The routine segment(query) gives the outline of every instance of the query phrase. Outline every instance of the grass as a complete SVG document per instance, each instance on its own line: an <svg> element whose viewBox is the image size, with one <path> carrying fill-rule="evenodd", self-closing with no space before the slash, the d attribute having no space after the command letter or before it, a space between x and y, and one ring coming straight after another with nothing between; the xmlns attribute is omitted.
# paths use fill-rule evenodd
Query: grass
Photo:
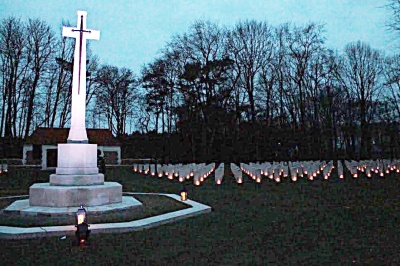
<svg viewBox="0 0 400 266"><path fill-rule="evenodd" d="M231 174L227 169L222 185L215 186L212 174L199 188L188 184L189 198L211 206L214 210L210 213L154 228L136 232L120 234L92 234L90 247L82 249L73 245L76 239L70 238L64 240L54 237L31 240L8 240L0 239L2 265L29 264L33 263L40 264L143 265L175 264L194 265L233 265L300 264L312 265L329 264L400 264L399 229L398 224L400 220L400 175L393 175L383 178L378 177L353 179L347 174L344 180L333 177L328 180L317 179L313 181L300 180L294 184L286 180L279 184L266 179L260 185L246 178L244 183L240 185L236 184ZM182 185L177 182L132 173L129 168L107 168L106 180L120 182L126 192L161 192L177 194ZM30 169L25 171L10 172L7 177L0 176L0 195L28 194L29 186L36 182L48 182L49 172L38 171Z"/></svg>

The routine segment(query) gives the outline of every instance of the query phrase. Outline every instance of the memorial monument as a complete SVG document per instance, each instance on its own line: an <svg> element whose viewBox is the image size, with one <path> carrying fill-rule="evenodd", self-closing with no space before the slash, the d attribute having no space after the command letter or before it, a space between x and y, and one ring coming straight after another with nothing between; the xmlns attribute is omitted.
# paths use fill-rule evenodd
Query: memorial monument
<svg viewBox="0 0 400 266"><path fill-rule="evenodd" d="M63 27L62 35L65 37L71 37L76 39L74 57L72 91L71 116L71 124L67 143L58 144L58 155L56 173L50 176L50 183L37 183L32 185L29 190L29 200L16 201L5 210L11 210L18 209L22 212L38 212L38 208L45 213L48 208L58 208L50 211L65 213L76 212L77 208L81 205L85 206L90 213L91 207L105 207L103 208L96 208L96 211L107 210L111 210L139 206L142 204L132 197L122 197L122 185L116 182L104 182L104 175L100 173L97 164L97 144L89 144L85 124L86 94L86 39L93 39L99 40L100 32L86 28L86 20L87 12L83 11L78 11L77 27Z"/></svg>

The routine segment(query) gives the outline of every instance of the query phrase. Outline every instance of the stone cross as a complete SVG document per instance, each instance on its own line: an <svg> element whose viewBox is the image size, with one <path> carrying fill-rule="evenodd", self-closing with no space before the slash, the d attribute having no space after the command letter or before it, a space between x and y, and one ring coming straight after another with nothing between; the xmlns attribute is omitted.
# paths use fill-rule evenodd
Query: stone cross
<svg viewBox="0 0 400 266"><path fill-rule="evenodd" d="M78 11L77 28L69 27L63 27L62 36L76 38L74 57L73 73L72 92L71 115L71 124L69 134L67 141L69 143L88 143L88 141L85 124L86 94L86 39L94 39L99 40L100 36L100 31L86 29L86 21L87 11Z"/></svg>

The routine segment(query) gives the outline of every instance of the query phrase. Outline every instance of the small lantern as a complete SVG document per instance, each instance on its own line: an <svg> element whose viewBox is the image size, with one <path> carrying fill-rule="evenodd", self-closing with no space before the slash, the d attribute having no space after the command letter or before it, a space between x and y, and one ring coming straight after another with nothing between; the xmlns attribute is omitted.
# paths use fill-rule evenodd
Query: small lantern
<svg viewBox="0 0 400 266"><path fill-rule="evenodd" d="M221 180L219 178L216 182L217 185L220 185L221 184Z"/></svg>
<svg viewBox="0 0 400 266"><path fill-rule="evenodd" d="M237 181L237 183L241 184L242 183L242 179L240 177Z"/></svg>
<svg viewBox="0 0 400 266"><path fill-rule="evenodd" d="M77 242L80 244L84 244L87 240L89 236L90 232L90 231L88 228L89 226L86 219L86 211L82 204L78 210L76 214L76 224L77 230L75 234L76 234Z"/></svg>
<svg viewBox="0 0 400 266"><path fill-rule="evenodd" d="M182 201L186 201L187 199L187 195L188 195L187 191L185 187L184 186L180 192L181 200Z"/></svg>
<svg viewBox="0 0 400 266"><path fill-rule="evenodd" d="M196 180L195 183L196 186L199 186L200 185L200 181L198 180Z"/></svg>
<svg viewBox="0 0 400 266"><path fill-rule="evenodd" d="M184 180L184 177L179 177L179 182L184 182L185 178Z"/></svg>

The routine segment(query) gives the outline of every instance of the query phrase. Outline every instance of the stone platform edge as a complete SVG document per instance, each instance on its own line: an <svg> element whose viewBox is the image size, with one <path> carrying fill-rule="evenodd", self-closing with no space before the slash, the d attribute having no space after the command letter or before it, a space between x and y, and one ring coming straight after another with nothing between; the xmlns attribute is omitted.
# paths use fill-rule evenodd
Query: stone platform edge
<svg viewBox="0 0 400 266"><path fill-rule="evenodd" d="M91 234L102 233L118 233L138 231L154 227L188 218L202 214L208 213L212 211L211 207L189 199L182 203L184 203L192 207L164 214L133 221L112 223L94 224L90 224ZM60 226L27 227L0 226L0 239L32 239L45 237L62 236L75 236L76 227L74 225ZM179 195L162 193L146 193L124 192L122 193L126 195L139 195L143 194L168 196L169 197L182 202Z"/></svg>

